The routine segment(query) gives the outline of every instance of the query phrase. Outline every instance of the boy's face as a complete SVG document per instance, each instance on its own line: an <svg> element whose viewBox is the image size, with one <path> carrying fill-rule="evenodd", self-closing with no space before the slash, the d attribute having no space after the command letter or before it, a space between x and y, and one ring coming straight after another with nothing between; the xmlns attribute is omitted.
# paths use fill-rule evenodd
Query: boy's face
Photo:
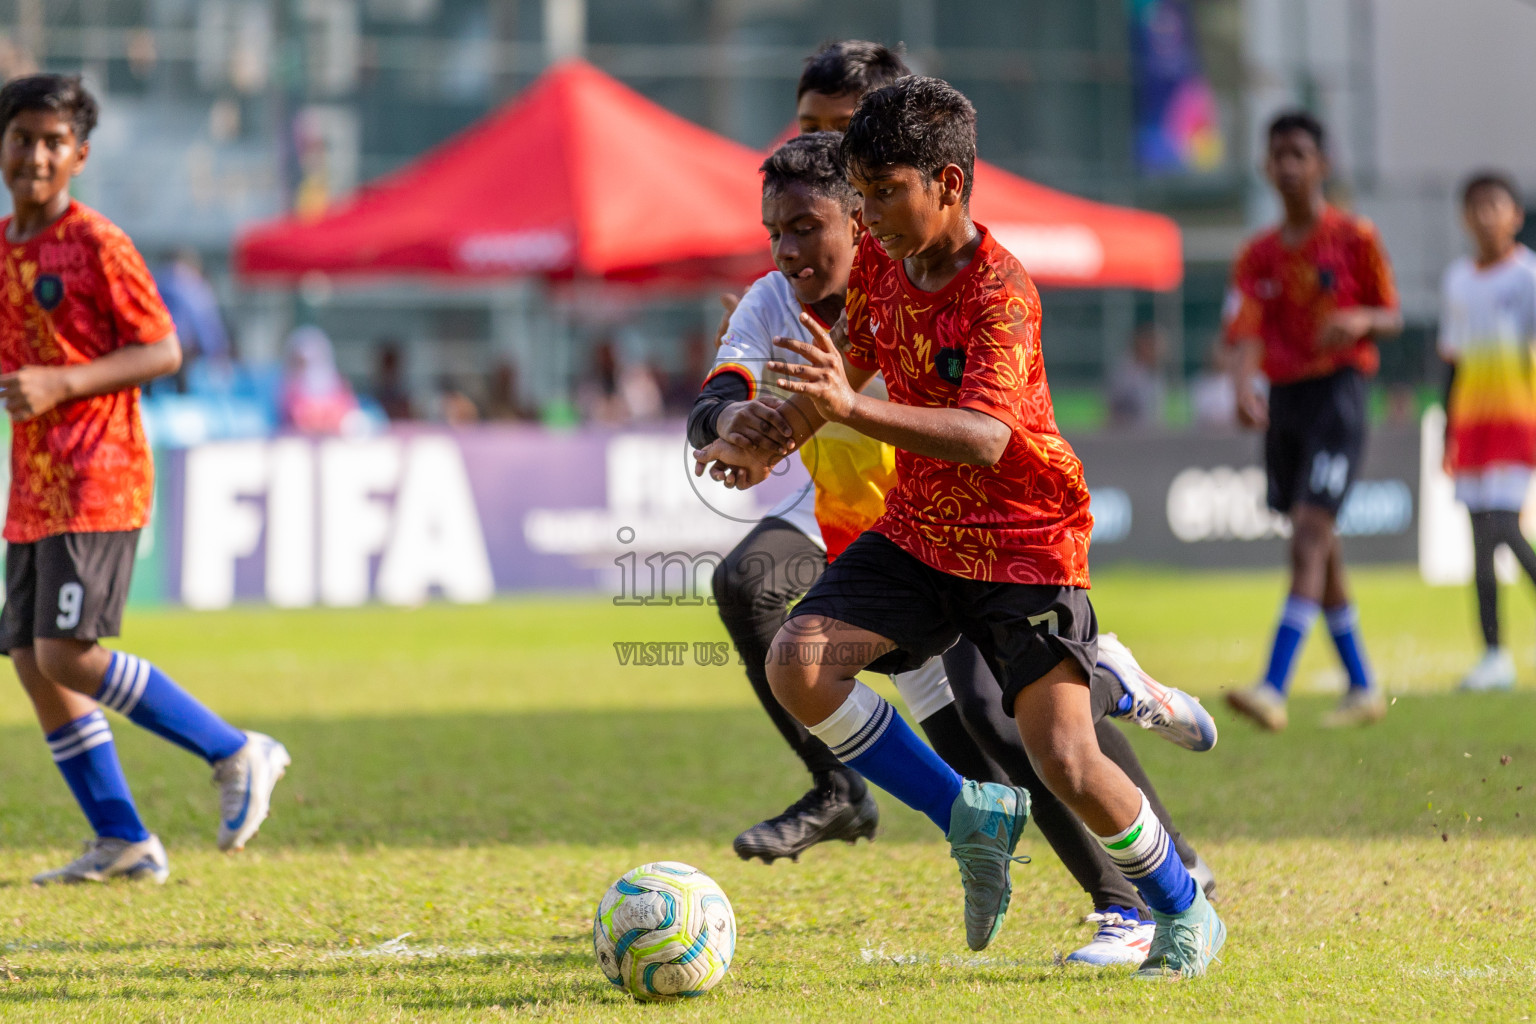
<svg viewBox="0 0 1536 1024"><path fill-rule="evenodd" d="M850 172L850 182L862 197L861 219L865 228L893 259L901 260L927 249L945 233L959 204L965 175L957 165L946 165L937 180L914 166L898 165L867 172Z"/></svg>
<svg viewBox="0 0 1536 1024"><path fill-rule="evenodd" d="M824 131L845 132L861 98L860 94L849 92L836 96L811 90L802 94L797 104L796 114L800 135Z"/></svg>
<svg viewBox="0 0 1536 1024"><path fill-rule="evenodd" d="M1464 205L1464 219L1468 231L1483 253L1500 253L1512 243L1523 227L1524 211L1502 187L1484 186L1474 190Z"/></svg>
<svg viewBox="0 0 1536 1024"><path fill-rule="evenodd" d="M858 228L855 218L834 199L815 194L799 183L791 183L787 188L763 197L761 218L768 231L775 264L790 282L800 302L808 306L846 292L857 242Z"/></svg>
<svg viewBox="0 0 1536 1024"><path fill-rule="evenodd" d="M1311 196L1321 189L1328 173L1328 164L1311 133L1298 129L1272 136L1269 141L1265 171L1270 181L1283 198L1303 199Z"/></svg>
<svg viewBox="0 0 1536 1024"><path fill-rule="evenodd" d="M73 177L84 168L90 144L78 142L73 125L68 118L46 109L22 110L6 125L0 139L0 173L16 204L44 206L66 191Z"/></svg>

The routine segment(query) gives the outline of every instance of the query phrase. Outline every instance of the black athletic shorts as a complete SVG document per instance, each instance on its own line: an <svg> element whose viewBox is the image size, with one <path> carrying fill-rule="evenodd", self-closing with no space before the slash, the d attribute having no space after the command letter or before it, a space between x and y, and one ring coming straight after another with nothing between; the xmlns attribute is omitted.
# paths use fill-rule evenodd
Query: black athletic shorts
<svg viewBox="0 0 1536 1024"><path fill-rule="evenodd" d="M1086 592L1080 588L971 580L934 569L877 532L866 531L842 552L790 613L784 630L819 631L821 620L832 619L879 634L897 646L887 653L871 652L869 670L892 673L913 670L948 649L962 634L978 647L1001 686L1003 706L1010 716L1019 692L1068 657L1080 665L1086 686L1097 660L1097 622Z"/></svg>
<svg viewBox="0 0 1536 1024"><path fill-rule="evenodd" d="M1328 376L1272 387L1269 398L1269 425L1265 438L1265 459L1268 482L1267 503L1273 510L1287 514L1298 502L1316 506L1337 514L1355 478L1363 452L1366 432L1366 380L1358 370L1348 367Z"/></svg>
<svg viewBox="0 0 1536 1024"><path fill-rule="evenodd" d="M48 537L32 543L10 544L6 552L6 602L0 616L0 652L32 646L35 637L91 640L118 635L127 599L140 530L114 532L70 533Z"/></svg>

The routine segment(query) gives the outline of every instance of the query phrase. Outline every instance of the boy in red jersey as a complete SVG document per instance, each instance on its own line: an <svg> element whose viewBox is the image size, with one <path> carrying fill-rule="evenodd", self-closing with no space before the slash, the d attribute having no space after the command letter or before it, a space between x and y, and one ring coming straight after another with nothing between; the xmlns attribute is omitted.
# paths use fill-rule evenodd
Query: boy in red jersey
<svg viewBox="0 0 1536 1024"><path fill-rule="evenodd" d="M886 671L918 666L964 635L982 651L1004 691L1004 703L1045 783L1084 821L1152 908L1158 927L1142 977L1202 974L1224 939L1225 928L1190 877L1144 797L1099 749L1088 692L1097 649L1096 621L1085 593L1090 516L1081 465L1055 428L1040 346L1038 297L1022 267L969 217L967 203L975 157L975 110L955 89L935 79L912 77L866 95L851 121L840 151L850 180L861 195L865 236L856 255L847 300L849 366L814 318L801 318L816 343L780 340L805 363L770 362L780 388L810 398L819 417L895 445L898 482L879 521L844 550L791 613L768 658L770 684L781 703L850 766L929 818L947 834L965 886L967 939L973 949L985 948L1001 926L1012 889L1007 869L1030 805L1026 790L962 779L921 742L886 702L854 677L867 666ZM859 392L878 369L892 398L885 402Z"/></svg>
<svg viewBox="0 0 1536 1024"><path fill-rule="evenodd" d="M145 524L152 497L153 465L139 416L139 384L178 369L181 354L172 323L140 256L128 238L105 218L71 199L68 187L87 159L98 106L76 77L36 75L13 80L0 89L0 172L13 200L13 215L0 221L5 247L0 325L0 395L13 422L12 476L6 522L6 601L0 617L0 649L9 654L42 726L55 761L95 832L82 857L33 879L38 884L130 878L163 882L168 874L165 850L139 819L99 703L209 761L221 790L220 848L237 851L254 835L269 807L271 792L289 762L287 751L271 737L237 731L200 704L146 660L99 646L97 639L118 634L140 530Z"/></svg>
<svg viewBox="0 0 1536 1024"><path fill-rule="evenodd" d="M1366 379L1380 364L1375 338L1396 333L1402 327L1391 269L1372 225L1328 205L1322 192L1328 171L1323 127L1307 113L1284 113L1269 126L1267 172L1284 205L1283 223L1252 240L1238 257L1226 311L1225 339L1239 351L1234 370L1239 419L1246 425L1264 430L1269 507L1291 519L1291 581L1263 681L1251 688L1227 691L1229 706L1269 730L1287 726L1286 691L1294 659L1321 609L1349 678L1349 690L1323 724L1332 727L1371 723L1383 717L1387 707L1364 655L1355 608L1349 598L1335 521L1358 469L1366 431ZM1254 387L1259 368L1272 385L1267 402Z"/></svg>

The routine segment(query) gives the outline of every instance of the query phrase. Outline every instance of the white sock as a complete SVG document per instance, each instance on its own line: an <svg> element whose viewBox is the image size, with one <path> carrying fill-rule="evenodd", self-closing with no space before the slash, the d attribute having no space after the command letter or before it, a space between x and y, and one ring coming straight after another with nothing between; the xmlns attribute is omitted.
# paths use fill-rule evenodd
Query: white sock
<svg viewBox="0 0 1536 1024"><path fill-rule="evenodd" d="M820 723L808 726L808 730L824 742L844 764L861 754L884 733L895 713L892 706L864 683L854 679L853 689L840 707Z"/></svg>
<svg viewBox="0 0 1536 1024"><path fill-rule="evenodd" d="M1145 877L1160 867L1168 856L1171 846L1166 830L1153 812L1145 795L1138 790L1141 800L1141 809L1132 824L1114 836L1106 837L1095 836L1110 858L1128 878L1137 879Z"/></svg>

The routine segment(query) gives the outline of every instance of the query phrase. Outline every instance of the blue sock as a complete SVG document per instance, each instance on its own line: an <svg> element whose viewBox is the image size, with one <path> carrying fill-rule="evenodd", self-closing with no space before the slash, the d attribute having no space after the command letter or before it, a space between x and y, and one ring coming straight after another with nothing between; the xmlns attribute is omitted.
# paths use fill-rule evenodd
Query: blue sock
<svg viewBox="0 0 1536 1024"><path fill-rule="evenodd" d="M1287 597L1275 633L1270 660L1264 680L1282 694L1286 693L1294 661L1302 643L1311 630L1319 611L1318 603L1292 595Z"/></svg>
<svg viewBox="0 0 1536 1024"><path fill-rule="evenodd" d="M194 698L147 660L122 652L114 652L96 698L98 702L126 716L130 720L212 763L236 753L247 742L244 733L230 726Z"/></svg>
<svg viewBox="0 0 1536 1024"><path fill-rule="evenodd" d="M1123 831L1112 837L1096 837L1106 852L1136 888L1151 909L1166 915L1178 914L1188 909L1196 898L1197 887L1175 850L1171 839L1142 793L1142 807L1135 821Z"/></svg>
<svg viewBox="0 0 1536 1024"><path fill-rule="evenodd" d="M46 739L55 762L96 835L140 842L150 835L140 819L117 755L110 727L103 712L98 709L46 735Z"/></svg>
<svg viewBox="0 0 1536 1024"><path fill-rule="evenodd" d="M855 681L854 689L841 707L824 721L808 728L843 762L909 806L926 814L947 836L951 809L964 781L921 739L887 701L861 682Z"/></svg>
<svg viewBox="0 0 1536 1024"><path fill-rule="evenodd" d="M1374 679L1359 636L1358 614L1353 603L1325 610L1325 618L1337 651L1347 673L1350 689L1365 689L1373 685Z"/></svg>

